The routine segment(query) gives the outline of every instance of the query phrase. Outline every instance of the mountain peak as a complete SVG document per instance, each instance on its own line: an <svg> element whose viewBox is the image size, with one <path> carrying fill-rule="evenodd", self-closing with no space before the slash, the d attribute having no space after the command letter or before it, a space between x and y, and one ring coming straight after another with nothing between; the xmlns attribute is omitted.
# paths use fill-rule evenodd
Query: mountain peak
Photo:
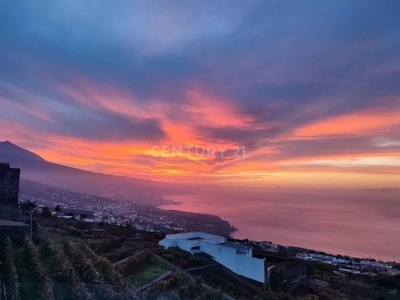
<svg viewBox="0 0 400 300"><path fill-rule="evenodd" d="M18 146L14 144L8 140L5 141L1 142L0 143L0 161L3 156L8 156L21 158L33 160L37 160L44 161L44 159L38 155L30 151Z"/></svg>

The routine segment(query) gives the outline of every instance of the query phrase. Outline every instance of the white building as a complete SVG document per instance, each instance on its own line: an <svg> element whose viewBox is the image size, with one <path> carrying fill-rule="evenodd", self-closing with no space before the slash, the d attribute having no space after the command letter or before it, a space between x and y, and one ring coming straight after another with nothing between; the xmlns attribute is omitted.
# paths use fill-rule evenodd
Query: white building
<svg viewBox="0 0 400 300"><path fill-rule="evenodd" d="M225 237L215 235L202 232L188 232L190 233L169 234L158 243L166 248L173 247L178 247L193 254L201 252L207 253L209 255L216 261L232 271L242 276L264 283L265 281L265 268L264 259L252 258L252 248L240 244L227 241Z"/></svg>

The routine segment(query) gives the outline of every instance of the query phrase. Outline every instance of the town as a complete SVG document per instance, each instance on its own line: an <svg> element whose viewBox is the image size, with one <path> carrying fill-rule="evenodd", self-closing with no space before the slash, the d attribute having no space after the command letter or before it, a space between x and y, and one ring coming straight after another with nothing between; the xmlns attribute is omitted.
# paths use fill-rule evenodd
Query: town
<svg viewBox="0 0 400 300"><path fill-rule="evenodd" d="M58 287L58 279L45 257L51 254L59 269L66 271L65 261L67 255L78 267L68 266L69 270L75 279L71 284L86 297L76 299L91 299L90 293L101 299L110 292L119 295L116 299L125 299L127 292L132 299L159 299L155 295L160 292L177 293L183 297L178 299L190 299L187 289L192 290L194 299L247 299L251 295L257 295L258 299L292 299L306 299L310 295L318 295L319 299L335 299L344 295L350 299L398 299L400 287L400 264L338 255L332 255L312 250L280 245L267 241L236 240L229 236L236 228L216 216L163 210L159 208L64 190L19 178L19 169L13 169L7 164L2 164L0 177L2 201L1 210L0 234L6 248L2 249L6 265L13 264L10 255L15 256L17 260L15 268L6 268L4 272L15 279L7 279L5 285L1 283L3 299L7 291L12 294L19 287L14 283L19 274L22 284L20 293L30 299L27 282L34 279L26 275L26 267L21 257L23 253L29 252L28 260L36 257L35 268L42 263L40 278L48 278L46 285L42 287L44 293L63 293ZM113 285L105 285L99 290L92 285L99 281ZM173 282L178 282L187 288L175 290ZM51 294L45 299L55 299ZM92 275L87 273L88 268L92 270Z"/></svg>
<svg viewBox="0 0 400 300"><path fill-rule="evenodd" d="M130 224L139 230L170 233L192 231L203 231L228 236L236 229L228 223L215 216L187 213L176 211L168 211L149 206L140 205L123 201L117 201L110 199L63 190L29 181L23 180L21 185L20 202L29 201L38 203L38 215L45 206L51 208L54 217L68 219L73 217L89 223L103 223L120 226ZM341 267L337 270L342 274L357 274L369 276L375 276L380 273L392 276L400 275L400 271L392 268L394 262L378 262L372 259L351 258L347 256L313 253L306 249L288 246L281 246L267 241L261 242L252 241L252 243L261 247L265 250L272 253L278 253L280 249L292 250L292 256L305 261L314 261ZM56 206L60 206L60 212L55 211Z"/></svg>
<svg viewBox="0 0 400 300"><path fill-rule="evenodd" d="M236 229L227 222L217 216L185 212L164 210L156 207L137 204L125 201L90 195L69 191L41 184L31 181L22 179L19 198L21 203L28 201L37 203L38 209L38 213L45 207L49 208L57 218L69 218L73 216L80 219L84 215L84 222L105 223L119 226L129 224L140 230L153 231L161 231L169 233L177 231L190 231L195 230L206 231L227 236ZM62 209L58 212L54 212L57 205Z"/></svg>
<svg viewBox="0 0 400 300"><path fill-rule="evenodd" d="M37 214L40 214L45 207L49 207L54 218L68 219L72 218L79 219L87 223L104 223L109 225L124 226L129 224L140 230L151 232L175 233L180 232L201 231L228 236L236 229L227 222L216 216L165 210L150 206L141 205L124 201L119 201L108 198L78 193L45 185L21 179L20 202L28 201L37 203ZM339 267L333 272L343 275L349 274L369 276L375 276L379 273L391 276L400 275L400 271L394 268L395 262L379 262L372 258L367 259L355 258L339 255L333 255L291 246L281 246L268 241L259 242L251 240L251 244L261 247L265 251L278 254L283 251L289 253L291 257L305 261L318 262ZM61 210L56 211L57 205Z"/></svg>

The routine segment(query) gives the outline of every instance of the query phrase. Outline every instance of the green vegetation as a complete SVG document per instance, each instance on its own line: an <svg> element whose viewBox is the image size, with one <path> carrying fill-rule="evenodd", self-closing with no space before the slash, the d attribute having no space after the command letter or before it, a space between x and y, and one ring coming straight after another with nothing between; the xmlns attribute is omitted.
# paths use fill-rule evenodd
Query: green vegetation
<svg viewBox="0 0 400 300"><path fill-rule="evenodd" d="M47 207L44 207L42 211L41 216L43 218L51 218L53 217L52 214L51 210Z"/></svg>
<svg viewBox="0 0 400 300"><path fill-rule="evenodd" d="M188 252L180 249L176 247L160 251L159 253L162 257L170 262L175 265L183 269L187 269L192 268L205 266L208 263L210 263L210 257L206 254L198 254L192 255Z"/></svg>
<svg viewBox="0 0 400 300"><path fill-rule="evenodd" d="M178 299L199 300L213 300L222 299L222 293L218 291L212 291L208 289L203 287L202 282L200 278L193 281L191 279L179 272L174 272L171 276L164 280L156 284L151 287L148 293L148 300L169 299L173 299L180 300Z"/></svg>
<svg viewBox="0 0 400 300"><path fill-rule="evenodd" d="M153 257L154 253L162 250L158 245L158 237L144 234L142 240L134 240L123 236L118 227L106 231L99 236L89 238L81 229L81 221L64 221L40 219L47 228L41 226L33 241L27 236L22 244L12 244L8 238L1 247L0 260L4 262L0 271L4 274L7 290L8 299L15 300L23 299L30 300L44 299L49 300L95 300L144 299L158 299L157 290L167 295L177 295L178 299L221 299L217 297L208 298L214 294L202 287L194 289L192 278L180 274L168 265ZM194 292L189 298L182 296ZM82 235L76 235L76 231L82 231ZM176 280L176 284L170 284Z"/></svg>
<svg viewBox="0 0 400 300"><path fill-rule="evenodd" d="M20 299L19 292L19 285L17 271L14 263L14 259L13 255L14 253L12 244L10 239L8 237L5 241L4 260L4 267L6 283L6 293L9 299L12 300L18 300Z"/></svg>
<svg viewBox="0 0 400 300"><path fill-rule="evenodd" d="M28 270L31 272L33 281L36 287L35 291L39 299L50 300L54 299L52 287L52 283L45 270L39 257L39 255L36 247L29 238L26 238L24 242L23 253L24 251L24 258L27 263L28 261Z"/></svg>
<svg viewBox="0 0 400 300"><path fill-rule="evenodd" d="M206 299L213 300L234 298L240 300L248 299L261 300L298 300L375 299L396 300L400 289L400 279L395 276L379 275L372 277L339 274L336 266L313 262L304 262L285 254L264 252L261 247L255 247L253 253L274 266L269 284L264 285L239 276L220 266L207 255L203 254L192 255L178 248L164 249L157 244L164 236L159 233L138 232L122 227L84 223L80 220L46 219L37 218L39 225L32 242L29 237L22 243L6 239L0 246L1 271L5 280L8 298L12 300L31 300L46 299L69 300L119 300L132 299L153 300L172 299L181 300L186 299L197 300Z"/></svg>
<svg viewBox="0 0 400 300"><path fill-rule="evenodd" d="M49 272L52 276L59 283L59 288L55 289L57 294L57 299L65 298L65 294L61 292L63 292L62 286L67 286L71 288L72 292L73 299L83 299L88 300L92 298L85 286L80 280L78 275L77 275L68 258L65 254L62 248L56 245L51 239L47 238L43 246L44 252L44 258L49 257L49 260L47 260L47 264ZM64 285L61 283L65 283Z"/></svg>
<svg viewBox="0 0 400 300"><path fill-rule="evenodd" d="M148 262L146 262L137 267L134 274L130 276L130 280L133 285L137 286L141 286L145 285L161 276L162 275L169 271L167 266L161 263L157 260L153 258Z"/></svg>

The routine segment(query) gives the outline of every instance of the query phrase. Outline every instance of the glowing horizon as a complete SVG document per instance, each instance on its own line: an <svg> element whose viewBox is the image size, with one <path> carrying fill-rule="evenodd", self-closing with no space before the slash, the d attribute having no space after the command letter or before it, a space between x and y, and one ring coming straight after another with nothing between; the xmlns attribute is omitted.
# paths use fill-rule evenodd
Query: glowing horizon
<svg viewBox="0 0 400 300"><path fill-rule="evenodd" d="M400 44L398 11L386 3L369 6L357 1L349 1L342 5L331 3L298 4L295 0L290 7L274 2L255 1L250 4L237 3L228 7L219 2L206 4L182 2L172 7L158 3L143 3L136 5L121 3L110 8L107 3L66 5L61 1L51 1L42 7L23 1L10 4L8 8L0 13L2 39L0 43L0 140L8 140L38 154L48 161L97 172L172 182L254 186L325 186L391 188L400 186ZM91 14L95 6L97 14Z"/></svg>

